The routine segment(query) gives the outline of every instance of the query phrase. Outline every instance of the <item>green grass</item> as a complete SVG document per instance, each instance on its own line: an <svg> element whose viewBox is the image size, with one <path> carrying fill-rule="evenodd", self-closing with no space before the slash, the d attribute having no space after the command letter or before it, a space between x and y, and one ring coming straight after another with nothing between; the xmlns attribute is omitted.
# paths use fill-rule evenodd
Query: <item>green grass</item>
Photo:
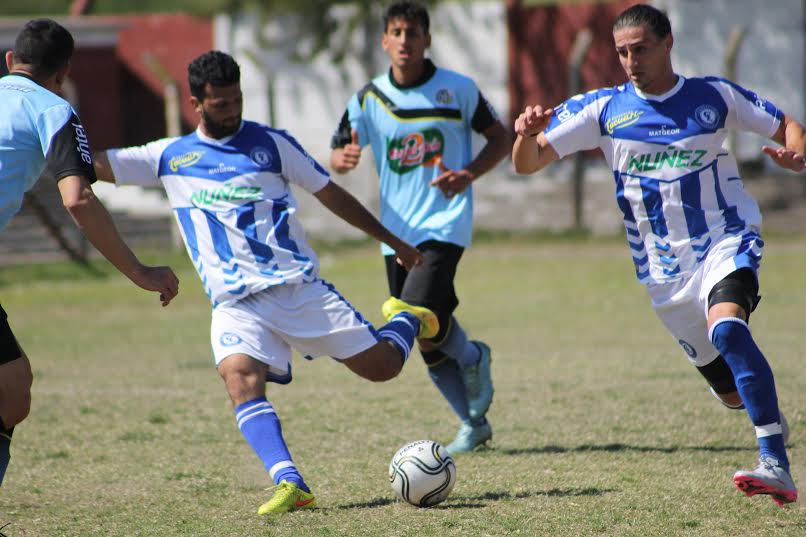
<svg viewBox="0 0 806 537"><path fill-rule="evenodd" d="M385 477L389 460L402 443L423 437L448 442L458 425L426 376L421 359L415 355L399 378L383 385L364 382L330 359L295 360L295 380L289 387L268 386L294 457L316 494L320 508L267 522L254 514L269 484L265 471L240 436L223 386L214 370L209 345L209 305L187 261L169 256L182 278L182 294L166 309L97 262L102 278L65 265L0 269L0 298L35 369L34 406L30 418L15 431L12 462L0 498L0 525L8 536L233 536L256 535L299 536L647 536L806 535L806 510L799 504L782 511L768 498L747 499L733 489L730 479L735 469L752 465L756 456L752 429L745 415L722 408L706 393L706 386L651 311L645 292L634 280L627 249L621 239L532 240L492 236L467 252L459 269L460 318L471 336L485 339L493 347L496 396L489 416L494 427L493 449L457 458L458 482L448 502L431 509L418 509L396 502ZM754 333L774 367L781 400L794 433L790 452L796 482L806 485L800 438L806 422L806 369L802 366L805 250L801 239L768 238L762 280L763 301L753 320ZM322 273L373 321L380 321L379 307L387 291L376 246L359 246L344 253L324 252Z"/></svg>

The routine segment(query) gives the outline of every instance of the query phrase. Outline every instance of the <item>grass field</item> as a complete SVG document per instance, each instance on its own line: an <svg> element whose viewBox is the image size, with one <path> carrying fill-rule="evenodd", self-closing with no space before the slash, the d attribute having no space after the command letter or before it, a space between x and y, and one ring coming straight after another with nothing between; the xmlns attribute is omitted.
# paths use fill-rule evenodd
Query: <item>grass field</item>
<svg viewBox="0 0 806 537"><path fill-rule="evenodd" d="M295 360L295 381L287 387L268 386L294 457L316 494L320 508L268 522L255 514L269 484L265 471L239 434L226 393L213 367L209 347L209 305L188 263L176 257L182 283L182 295L166 309L118 276L85 277L69 266L17 267L0 270L0 298L35 369L34 408L28 420L15 431L12 461L0 499L0 531L10 536L510 536L806 536L806 510L801 503L781 510L767 497L747 499L732 488L732 472L755 463L754 434L745 414L724 409L706 392L706 385L653 315L642 287L634 280L626 246L621 239L557 241L485 240L466 253L457 282L462 303L457 314L471 335L491 343L497 393L489 416L495 430L492 449L456 458L458 482L449 501L433 509L418 509L396 502L385 477L390 457L403 442L424 438L449 442L458 425L428 379L416 354L399 378L383 385L364 382L330 359ZM754 332L776 373L780 399L793 431L790 449L795 481L806 487L806 469L801 440L806 422L806 371L803 362L806 248L803 239L768 238L762 280L763 301L753 320ZM379 306L386 293L381 260L374 246L322 254L322 274L373 321L380 321Z"/></svg>

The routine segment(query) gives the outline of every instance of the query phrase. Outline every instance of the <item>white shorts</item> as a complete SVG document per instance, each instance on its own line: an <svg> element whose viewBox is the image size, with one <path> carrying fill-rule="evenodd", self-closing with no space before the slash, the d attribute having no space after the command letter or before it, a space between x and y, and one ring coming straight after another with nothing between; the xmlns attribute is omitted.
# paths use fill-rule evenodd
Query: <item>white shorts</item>
<svg viewBox="0 0 806 537"><path fill-rule="evenodd" d="M375 345L380 340L375 330L338 292L333 285L320 279L310 283L276 285L228 305L220 305L212 311L211 340L216 366L231 354L242 353L269 365L269 380L284 383L291 380L291 348L308 357L328 356L341 360L348 358Z"/></svg>
<svg viewBox="0 0 806 537"><path fill-rule="evenodd" d="M763 241L755 231L748 230L745 235L731 235L721 238L710 250L707 257L692 275L686 279L666 284L656 285L648 287L654 310L669 332L683 349L692 365L701 367L710 363L719 356L719 352L712 344L708 336L707 320L708 312L708 297L715 284L733 272L742 268L752 269L756 275L763 252Z"/></svg>

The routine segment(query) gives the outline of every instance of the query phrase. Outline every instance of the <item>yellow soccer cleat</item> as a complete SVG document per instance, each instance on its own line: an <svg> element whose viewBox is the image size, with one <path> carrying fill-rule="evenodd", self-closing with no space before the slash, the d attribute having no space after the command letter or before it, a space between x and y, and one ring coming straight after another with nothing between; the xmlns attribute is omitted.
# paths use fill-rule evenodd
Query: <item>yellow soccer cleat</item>
<svg viewBox="0 0 806 537"><path fill-rule="evenodd" d="M421 339L427 339L435 337L439 331L439 322L437 317L430 309L420 306L414 306L394 297L391 297L382 304L382 314L387 321L391 321L392 317L403 312L407 312L415 316L420 322L419 334L416 336Z"/></svg>
<svg viewBox="0 0 806 537"><path fill-rule="evenodd" d="M259 507L258 514L261 515L271 516L302 509L311 509L315 507L315 500L314 495L301 489L297 484L283 480L276 487L272 487L275 491L271 499Z"/></svg>

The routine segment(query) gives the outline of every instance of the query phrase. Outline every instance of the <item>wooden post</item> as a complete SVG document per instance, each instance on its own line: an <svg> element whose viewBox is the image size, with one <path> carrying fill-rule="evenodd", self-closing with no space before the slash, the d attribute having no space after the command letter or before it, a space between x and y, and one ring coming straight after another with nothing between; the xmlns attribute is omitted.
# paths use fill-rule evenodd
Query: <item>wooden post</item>
<svg viewBox="0 0 806 537"><path fill-rule="evenodd" d="M582 84L581 79L581 67L585 56L592 42L592 32L586 28L577 33L571 52L569 63L569 95L575 95L580 93ZM573 228L578 231L584 228L583 210L584 198L584 178L585 172L583 152L577 152L574 157L572 184L572 196Z"/></svg>

